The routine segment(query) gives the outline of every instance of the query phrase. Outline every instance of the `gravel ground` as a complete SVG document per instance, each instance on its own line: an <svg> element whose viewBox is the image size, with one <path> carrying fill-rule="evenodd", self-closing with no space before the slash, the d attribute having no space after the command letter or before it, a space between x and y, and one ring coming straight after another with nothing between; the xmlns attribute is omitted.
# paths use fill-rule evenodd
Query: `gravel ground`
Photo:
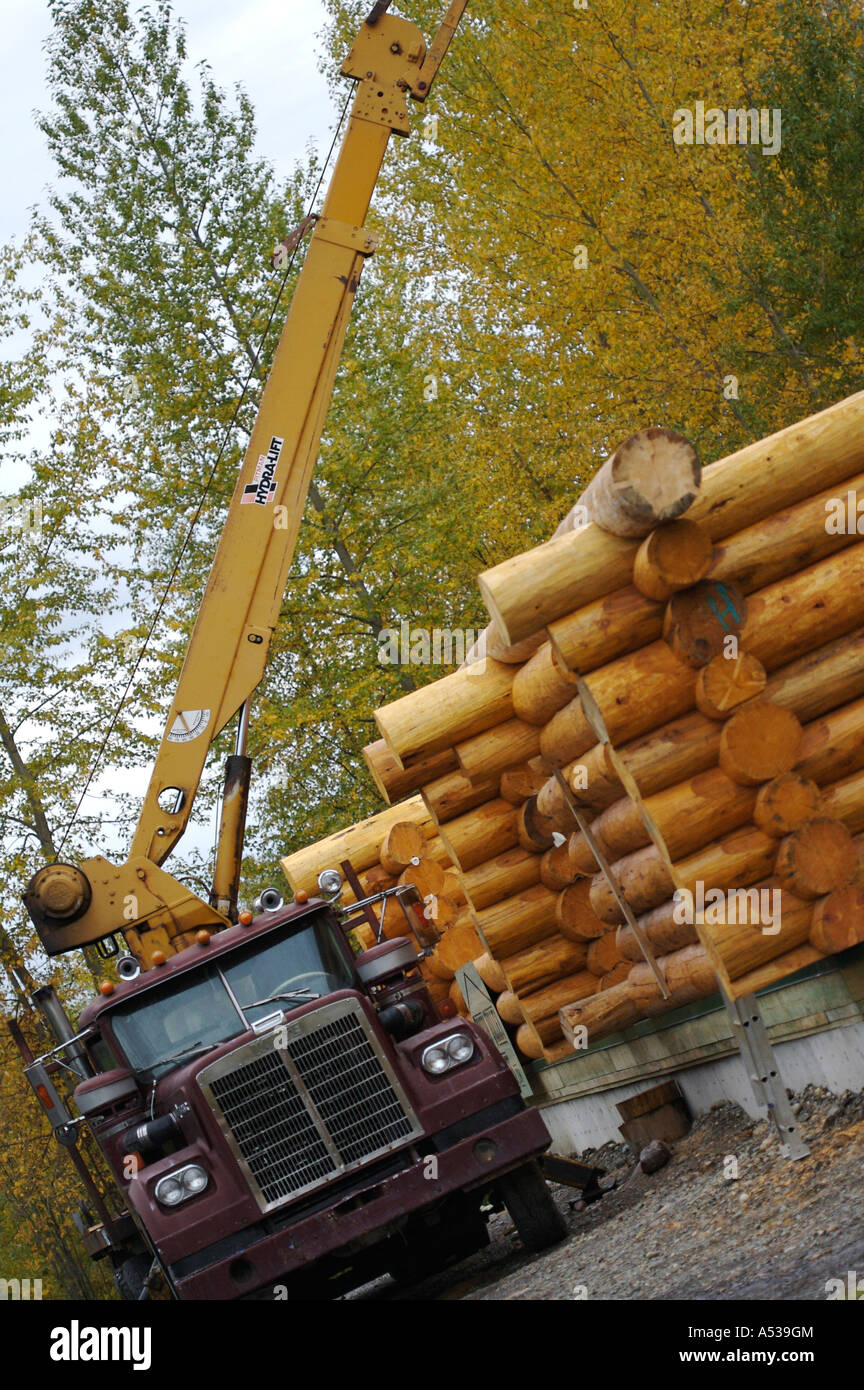
<svg viewBox="0 0 864 1390"><path fill-rule="evenodd" d="M587 1297L596 1300L825 1300L827 1281L854 1271L864 1278L864 1226L860 1201L864 1146L864 1093L835 1094L810 1086L792 1100L811 1153L807 1158L791 1162L780 1155L776 1132L768 1120L754 1122L736 1105L723 1102L696 1121L690 1134L675 1143L669 1164L650 1176L644 1175L626 1144L612 1144L574 1156L604 1167L617 1186L581 1211L569 1210L579 1192L555 1185L550 1189L568 1220L570 1238L540 1256L525 1257L506 1213L490 1218L490 1247L445 1273L406 1288L383 1280L351 1296L362 1300L407 1301L435 1299L553 1301Z"/></svg>

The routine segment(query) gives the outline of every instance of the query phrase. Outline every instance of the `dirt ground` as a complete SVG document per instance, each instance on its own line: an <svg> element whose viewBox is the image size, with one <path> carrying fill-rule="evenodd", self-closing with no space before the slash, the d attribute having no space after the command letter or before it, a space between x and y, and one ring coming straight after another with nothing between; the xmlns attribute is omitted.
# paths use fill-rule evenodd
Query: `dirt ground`
<svg viewBox="0 0 864 1390"><path fill-rule="evenodd" d="M571 1209L579 1191L554 1185L550 1189L568 1220L570 1238L541 1255L526 1257L506 1213L490 1218L490 1247L445 1273L406 1288L384 1279L351 1297L378 1301L455 1300L746 1300L828 1299L827 1282L856 1271L864 1290L864 1219L861 1196L864 1167L864 1093L835 1094L811 1086L791 1099L811 1155L794 1162L781 1157L775 1127L767 1120L754 1122L736 1104L720 1103L694 1123L691 1133L673 1145L670 1163L649 1177L637 1167L637 1157L622 1142L573 1156L604 1167L617 1186L581 1211Z"/></svg>

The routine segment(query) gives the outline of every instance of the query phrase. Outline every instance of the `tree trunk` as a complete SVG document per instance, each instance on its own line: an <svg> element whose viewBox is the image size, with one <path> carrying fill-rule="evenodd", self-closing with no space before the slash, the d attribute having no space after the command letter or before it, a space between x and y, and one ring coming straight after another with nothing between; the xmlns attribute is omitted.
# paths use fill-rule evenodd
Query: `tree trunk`
<svg viewBox="0 0 864 1390"><path fill-rule="evenodd" d="M362 748L362 753L372 779L382 798L389 804L393 804L436 779L456 769L458 765L455 753L449 749L432 755L416 763L407 771L403 769L382 738Z"/></svg>
<svg viewBox="0 0 864 1390"><path fill-rule="evenodd" d="M512 1026L521 1026L524 1022L524 1015L517 995L511 991L507 990L501 993L496 1001L496 1008L499 1015L504 1022Z"/></svg>
<svg viewBox="0 0 864 1390"><path fill-rule="evenodd" d="M464 887L473 907L478 912L535 885L540 881L541 859L537 854L515 847L481 863L464 874Z"/></svg>
<svg viewBox="0 0 864 1390"><path fill-rule="evenodd" d="M497 797L499 780L495 777L487 777L484 781L472 782L459 768L431 781L424 786L421 794L432 818L438 824L445 823Z"/></svg>
<svg viewBox="0 0 864 1390"><path fill-rule="evenodd" d="M490 776L499 775L508 769L534 758L540 750L540 730L518 718L509 718L482 733L457 744L455 750L460 766L467 777L481 781Z"/></svg>
<svg viewBox="0 0 864 1390"><path fill-rule="evenodd" d="M756 786L791 770L800 757L803 735L801 724L791 711L779 705L760 700L739 708L723 726L720 739L719 760L720 766L730 779L744 786Z"/></svg>
<svg viewBox="0 0 864 1390"><path fill-rule="evenodd" d="M426 759L498 724L513 716L512 690L514 674L513 667L488 659L482 663L459 669L376 710L375 717L379 729L391 751L407 770L410 757Z"/></svg>
<svg viewBox="0 0 864 1390"><path fill-rule="evenodd" d="M864 940L864 887L858 883L832 892L814 906L809 942L821 953L828 955L844 950Z"/></svg>
<svg viewBox="0 0 864 1390"><path fill-rule="evenodd" d="M531 797L517 811L517 832L520 845L524 850L542 853L555 846L554 825L538 811L537 798Z"/></svg>
<svg viewBox="0 0 864 1390"><path fill-rule="evenodd" d="M476 913L476 919L490 953L498 960L526 949L557 932L555 913L556 894L538 884Z"/></svg>
<svg viewBox="0 0 864 1390"><path fill-rule="evenodd" d="M398 875L415 859L421 859L425 852L426 838L416 824L409 821L399 821L388 828L381 842L378 858L382 868L388 873Z"/></svg>
<svg viewBox="0 0 864 1390"><path fill-rule="evenodd" d="M599 984L598 978L587 970L581 970L561 979L540 990L520 997L523 1011L527 1020L536 1024L542 1020L555 1017L564 1004L597 992Z"/></svg>
<svg viewBox="0 0 864 1390"><path fill-rule="evenodd" d="M639 431L626 440L598 470L578 499L589 519L611 534L626 537L643 537L661 523L673 521L690 507L699 491L701 468L695 448L686 438L666 429L651 427Z"/></svg>
<svg viewBox="0 0 864 1390"><path fill-rule="evenodd" d="M501 967L488 952L484 952L472 961L481 979L488 989L494 993L501 993L507 989L506 977Z"/></svg>
<svg viewBox="0 0 864 1390"><path fill-rule="evenodd" d="M696 928L693 924L675 920L681 914L679 905L673 898L636 919L640 928L655 956L665 955L692 944L700 944ZM628 923L617 927L616 942L622 959L637 963L645 959L632 928Z"/></svg>
<svg viewBox="0 0 864 1390"><path fill-rule="evenodd" d="M569 671L563 671L554 660L550 642L545 642L531 659L517 672L513 684L513 708L518 717L528 723L538 727L544 725L552 716L575 696L578 684L576 675Z"/></svg>
<svg viewBox="0 0 864 1390"><path fill-rule="evenodd" d="M818 786L799 772L790 772L778 777L759 788L753 813L754 824L765 833L780 838L800 828L820 814L821 794Z"/></svg>
<svg viewBox="0 0 864 1390"><path fill-rule="evenodd" d="M342 861L349 859L357 873L363 872L380 863L380 846L382 839L391 825L407 820L420 827L426 839L437 838L437 832L420 795L378 813L307 847L282 858L281 864L289 884L295 893L302 890L312 894L317 893L317 876L322 869L339 866Z"/></svg>
<svg viewBox="0 0 864 1390"><path fill-rule="evenodd" d="M441 829L441 837L453 861L464 873L515 846L518 841L516 808L499 798L495 798L446 823Z"/></svg>
<svg viewBox="0 0 864 1390"><path fill-rule="evenodd" d="M584 969L589 956L589 947L584 943L571 941L560 935L552 935L533 946L502 959L501 963L513 991L520 996L552 984L561 977Z"/></svg>
<svg viewBox="0 0 864 1390"><path fill-rule="evenodd" d="M590 898L591 884L589 879L583 878L559 893L556 902L556 920L561 933L571 940L579 942L589 942L603 935L608 929L607 925L598 918L591 907Z"/></svg>

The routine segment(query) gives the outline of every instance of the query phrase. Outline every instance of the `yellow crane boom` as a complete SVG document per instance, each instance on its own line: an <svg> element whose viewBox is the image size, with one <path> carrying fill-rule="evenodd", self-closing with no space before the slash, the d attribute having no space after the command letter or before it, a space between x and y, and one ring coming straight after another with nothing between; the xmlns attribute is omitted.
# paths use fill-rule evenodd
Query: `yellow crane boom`
<svg viewBox="0 0 864 1390"><path fill-rule="evenodd" d="M46 950L53 955L121 932L144 969L157 951L167 956L193 943L196 931L226 927L233 916L242 847L246 788L239 768L230 766L210 905L160 868L186 829L210 744L240 710L238 752L242 757L247 700L262 678L298 536L301 519L362 265L376 245L364 224L391 133L409 135L408 98L424 101L468 2L454 0L428 50L418 27L388 13L390 0L379 0L360 30L340 72L357 83L347 127L321 214L317 220L259 407L126 863L116 867L100 855L80 865L51 864L36 872L23 898Z"/></svg>

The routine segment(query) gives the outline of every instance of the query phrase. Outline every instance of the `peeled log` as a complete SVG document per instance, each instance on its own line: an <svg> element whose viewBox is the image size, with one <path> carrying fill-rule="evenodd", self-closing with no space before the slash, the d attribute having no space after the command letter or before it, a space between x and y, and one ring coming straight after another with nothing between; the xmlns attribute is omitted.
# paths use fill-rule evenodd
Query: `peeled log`
<svg viewBox="0 0 864 1390"><path fill-rule="evenodd" d="M382 867L386 872L397 875L401 873L414 858L420 859L424 854L426 843L425 837L415 824L407 821L400 821L391 826L386 832L380 846L379 861Z"/></svg>
<svg viewBox="0 0 864 1390"><path fill-rule="evenodd" d="M464 774L473 780L484 780L535 757L540 749L540 730L518 718L509 718L482 733L456 744L454 750Z"/></svg>
<svg viewBox="0 0 864 1390"><path fill-rule="evenodd" d="M490 991L497 994L507 990L506 978L501 967L488 952L484 952L473 961L474 966L481 979Z"/></svg>
<svg viewBox="0 0 864 1390"><path fill-rule="evenodd" d="M556 902L556 919L560 932L573 941L589 942L603 935L608 929L607 924L599 920L591 907L590 898L591 883L586 877L559 892Z"/></svg>
<svg viewBox="0 0 864 1390"><path fill-rule="evenodd" d="M858 773L834 783L823 791L822 811L824 815L842 821L852 835L857 835L864 830L864 774Z"/></svg>
<svg viewBox="0 0 864 1390"><path fill-rule="evenodd" d="M499 798L493 799L445 824L440 830L441 838L453 861L465 872L515 846L518 840L516 808Z"/></svg>
<svg viewBox="0 0 864 1390"><path fill-rule="evenodd" d="M622 981L612 988L577 1000L569 1001L559 1010L559 1020L564 1037L573 1046L582 1047L582 1028L587 1035L587 1047L604 1037L627 1028L637 1022L641 1015L641 1010L626 981Z"/></svg>
<svg viewBox="0 0 864 1390"><path fill-rule="evenodd" d="M860 393L702 469L702 489L687 517L701 523L715 541L754 524L782 509L857 474L864 460L864 393ZM632 561L635 546L590 525L507 561L479 576L485 603L507 643L528 637L552 621L619 587L621 574Z"/></svg>
<svg viewBox="0 0 864 1390"><path fill-rule="evenodd" d="M375 711L376 723L389 748L404 765L411 755L421 754L424 759L433 753L447 749L511 717L513 713L512 692L514 669L504 664L487 659L483 662L459 669Z"/></svg>
<svg viewBox="0 0 864 1390"><path fill-rule="evenodd" d="M802 827L820 814L821 794L818 786L799 772L788 772L759 788L753 813L753 822L765 833L780 838Z"/></svg>
<svg viewBox="0 0 864 1390"><path fill-rule="evenodd" d="M379 848L382 838L392 824L408 820L419 826L427 840L437 838L436 829L420 796L377 813L312 845L282 858L281 865L293 892L302 891L317 894L317 876L324 868L337 867L345 860L350 860L356 872L360 873L370 869L379 863Z"/></svg>
<svg viewBox="0 0 864 1390"><path fill-rule="evenodd" d="M524 1021L524 1017L520 1002L516 994L511 991L507 990L501 993L496 1001L496 1010L503 1021L512 1026L520 1026Z"/></svg>
<svg viewBox="0 0 864 1390"><path fill-rule="evenodd" d="M721 835L737 828L751 819L757 792L734 781L718 768L714 768L643 800L644 810L663 839L673 859L692 852ZM623 798L599 816L592 827L613 862L651 842L639 805L628 798Z"/></svg>
<svg viewBox="0 0 864 1390"><path fill-rule="evenodd" d="M705 577L711 567L713 548L710 537L697 523L684 519L659 526L648 535L638 550L634 563L633 580L636 589L649 599L663 601L669 599L674 592L697 583Z"/></svg>
<svg viewBox="0 0 864 1390"><path fill-rule="evenodd" d="M635 916L663 902L672 895L675 887L667 867L655 846L651 845L621 859L612 866L619 885ZM624 920L623 914L604 876L598 873L591 881L590 899L592 908L601 921L615 926Z"/></svg>
<svg viewBox="0 0 864 1390"><path fill-rule="evenodd" d="M520 1053L530 1060L539 1060L543 1058L544 1052L543 1045L536 1032L530 1025L524 1024L518 1028L516 1036L516 1046Z"/></svg>
<svg viewBox="0 0 864 1390"><path fill-rule="evenodd" d="M673 898L636 919L655 956L665 955L678 950L687 945L699 943L698 932L693 924L676 920L681 914L679 905ZM616 944L622 958L637 963L645 958L630 924L623 924L616 929Z"/></svg>
<svg viewBox="0 0 864 1390"><path fill-rule="evenodd" d="M552 648L550 642L545 642L525 665L519 669L513 682L513 706L516 716L534 726L542 726L560 709L574 697L577 689L577 677L571 672L561 670L553 658Z"/></svg>
<svg viewBox="0 0 864 1390"><path fill-rule="evenodd" d="M466 1004L458 983L455 979L450 985L448 993L459 1014L465 1017L469 1016Z"/></svg>
<svg viewBox="0 0 864 1390"><path fill-rule="evenodd" d="M422 758L407 770L403 769L382 738L362 748L362 753L373 782L384 800L390 804L395 804L404 797L456 768L457 762L455 753L450 749Z"/></svg>
<svg viewBox="0 0 864 1390"><path fill-rule="evenodd" d="M696 685L696 705L700 712L710 719L724 720L732 710L763 692L767 681L767 675L761 662L750 654L743 652L736 657L716 656L700 670Z"/></svg>
<svg viewBox="0 0 864 1390"><path fill-rule="evenodd" d="M445 931L458 922L461 910L459 905L442 893L430 895L429 900L424 905L422 910L424 918L431 923L440 931Z"/></svg>
<svg viewBox="0 0 864 1390"><path fill-rule="evenodd" d="M556 894L538 884L475 914L476 919L489 951L497 960L525 949L554 934L557 929L555 914Z"/></svg>
<svg viewBox="0 0 864 1390"><path fill-rule="evenodd" d="M858 867L857 851L849 831L840 822L825 818L816 818L781 841L777 856L776 873L783 889L801 898L811 900L851 884L857 875Z"/></svg>
<svg viewBox="0 0 864 1390"><path fill-rule="evenodd" d="M728 915L731 919L733 902L736 921L703 926L712 953L731 981L762 967L777 956L808 942L813 905L781 890L777 878L762 878L756 883L748 873L744 878L735 879L735 898L730 897ZM780 927L779 933L770 929L779 923ZM759 925L749 919L758 915ZM747 877L754 886L746 887ZM769 931L762 930L768 924Z"/></svg>
<svg viewBox="0 0 864 1390"><path fill-rule="evenodd" d="M701 945L692 945L658 959L657 963L674 1000L673 1007L714 993L717 988L716 974L706 951ZM645 998L655 998L659 1003L662 997L648 963L641 963L633 966L628 977L631 989L643 993Z"/></svg>
<svg viewBox="0 0 864 1390"><path fill-rule="evenodd" d="M475 910L479 911L538 883L540 879L541 861L537 854L515 847L481 863L464 874L464 888Z"/></svg>
<svg viewBox="0 0 864 1390"><path fill-rule="evenodd" d="M639 431L627 439L598 470L580 496L579 503L586 509L587 517L606 531L618 536L646 536L656 525L674 520L689 508L700 490L701 467L695 448L685 437L663 428L651 427Z"/></svg>
<svg viewBox="0 0 864 1390"><path fill-rule="evenodd" d="M520 997L526 1020L536 1023L542 1020L557 1016L559 1010L564 1004L596 992L599 986L598 978L586 970L575 973L531 994Z"/></svg>
<svg viewBox="0 0 864 1390"><path fill-rule="evenodd" d="M800 722L790 710L767 701L757 701L738 709L723 726L720 739L719 762L722 769L732 780L746 786L754 786L792 770L800 755L803 735Z"/></svg>
<svg viewBox="0 0 864 1390"><path fill-rule="evenodd" d="M455 974L456 970L473 960L481 952L482 944L471 921L467 919L455 922L447 929L435 948L433 957L439 965Z"/></svg>
<svg viewBox="0 0 864 1390"><path fill-rule="evenodd" d="M810 942L818 951L828 955L844 950L864 940L864 888L860 884L848 886L833 892L816 904L814 909L810 934Z"/></svg>
<svg viewBox="0 0 864 1390"><path fill-rule="evenodd" d="M744 594L753 593L803 569L852 543L854 536L827 534L825 524L825 504L834 490L825 490L738 532L716 548L708 579L734 582ZM585 672L661 637L664 608L656 600L644 598L634 586L628 586L548 623L548 635L561 668ZM864 475L858 475L849 482L864 489Z"/></svg>
<svg viewBox="0 0 864 1390"><path fill-rule="evenodd" d="M710 580L673 595L667 605L663 627L663 637L679 660L695 668L703 667L713 658L723 653L726 641L730 634L737 637L744 625L747 609L743 593L733 584Z"/></svg>
<svg viewBox="0 0 864 1390"><path fill-rule="evenodd" d="M787 952L736 979L726 986L727 992L732 999L754 994L800 971L824 958L821 952L809 945L804 945Z"/></svg>
<svg viewBox="0 0 864 1390"><path fill-rule="evenodd" d="M540 860L540 880L546 887L559 892L573 883L579 875L570 861L570 846L568 842L547 851Z"/></svg>
<svg viewBox="0 0 864 1390"><path fill-rule="evenodd" d="M496 797L498 793L498 778L490 777L478 782L472 781L458 768L426 784L422 790L423 799L433 819L440 825Z"/></svg>
<svg viewBox="0 0 864 1390"><path fill-rule="evenodd" d="M616 934L615 930L611 930L590 943L587 949L587 968L594 974L598 976L604 976L624 959L618 950L616 942Z"/></svg>
<svg viewBox="0 0 864 1390"><path fill-rule="evenodd" d="M590 948L584 943L575 943L559 935L552 935L530 948L502 959L501 964L513 991L521 997L528 992L537 990L553 983L563 975L572 974L585 968Z"/></svg>
<svg viewBox="0 0 864 1390"><path fill-rule="evenodd" d="M805 727L800 757L796 767L797 774L821 784L829 780L833 782L864 768L864 700L859 699L833 711L820 719L814 720Z"/></svg>
<svg viewBox="0 0 864 1390"><path fill-rule="evenodd" d="M608 990L629 979L630 960L622 959L608 972L600 977L600 991Z"/></svg>
<svg viewBox="0 0 864 1390"><path fill-rule="evenodd" d="M501 773L499 791L502 798L517 806L530 797L537 796L548 779L537 758ZM546 814L545 807L539 805L541 813Z"/></svg>
<svg viewBox="0 0 864 1390"><path fill-rule="evenodd" d="M443 894L456 904L461 906L467 904L467 898L461 878L457 872L444 870L444 883L442 889Z"/></svg>

